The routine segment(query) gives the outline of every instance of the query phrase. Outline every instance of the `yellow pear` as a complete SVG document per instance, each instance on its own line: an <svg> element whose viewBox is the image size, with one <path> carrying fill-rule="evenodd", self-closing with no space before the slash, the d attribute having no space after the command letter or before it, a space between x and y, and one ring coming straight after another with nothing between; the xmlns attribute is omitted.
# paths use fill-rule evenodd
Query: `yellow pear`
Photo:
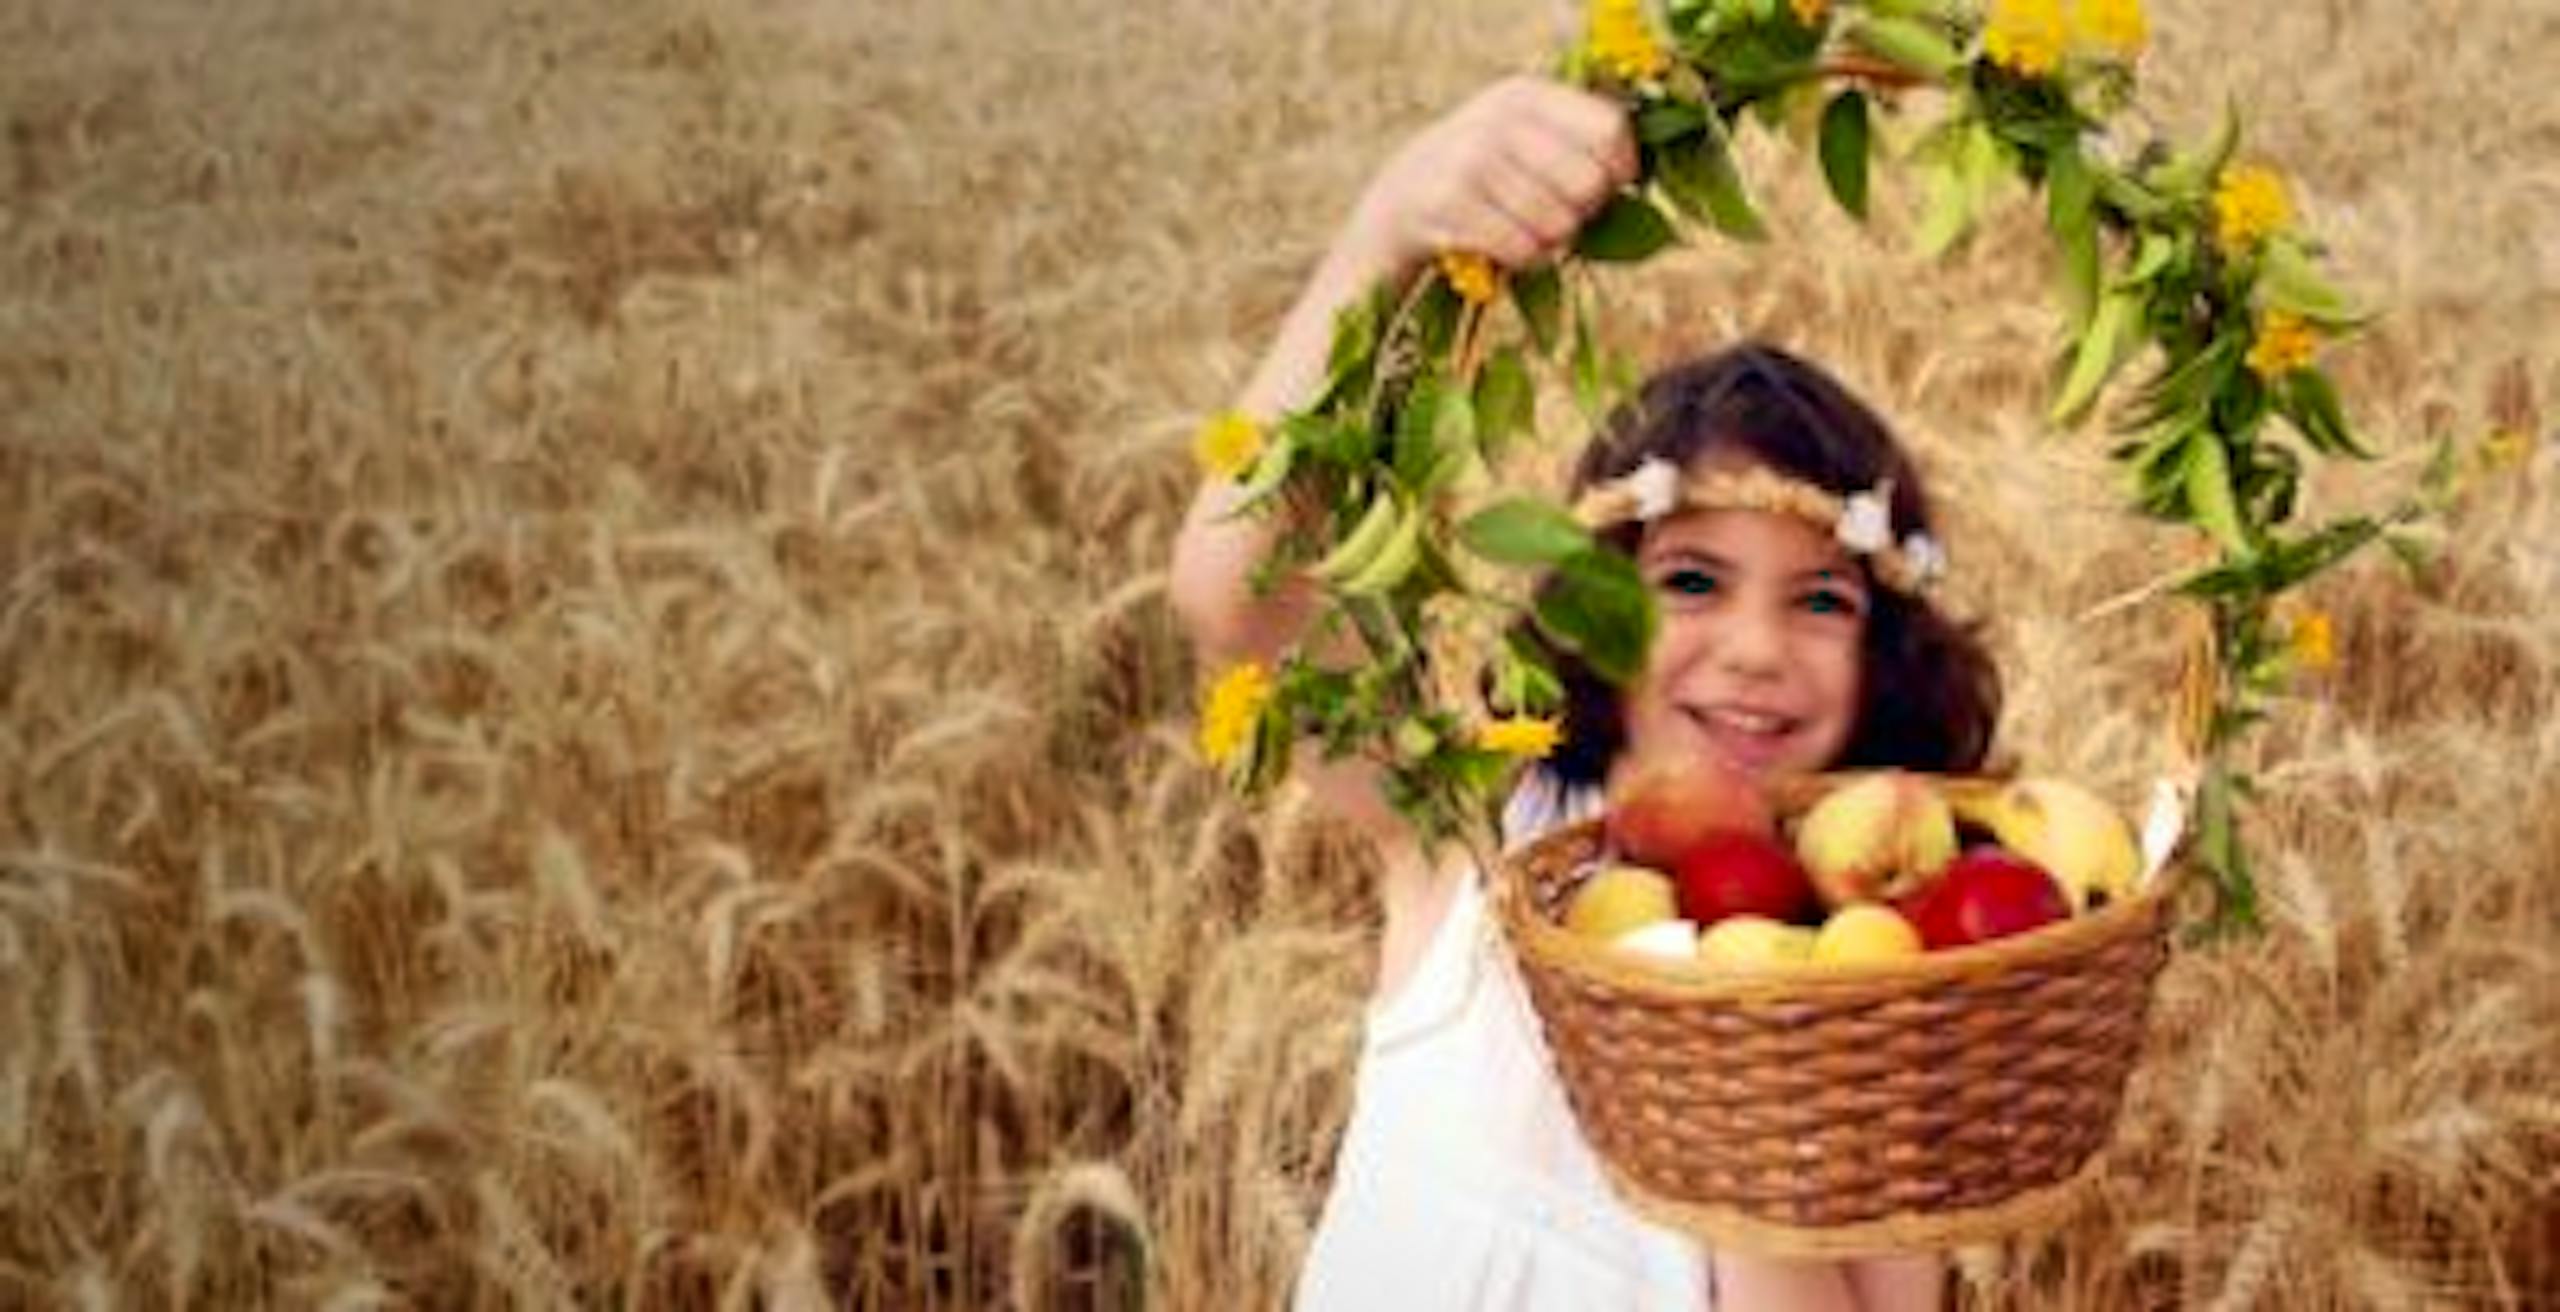
<svg viewBox="0 0 2560 1312"><path fill-rule="evenodd" d="M1917 929L1897 911L1877 903L1850 903L1833 912L1815 935L1810 958L1817 963L1857 963L1887 961L1915 956L1925 949Z"/></svg>
<svg viewBox="0 0 2560 1312"><path fill-rule="evenodd" d="M1809 958L1815 936L1812 930L1766 917L1745 915L1723 918L1702 932L1698 941L1698 959L1710 965L1735 968L1763 968L1802 963Z"/></svg>
<svg viewBox="0 0 2560 1312"><path fill-rule="evenodd" d="M1613 941L1630 931L1678 917L1674 885L1666 875L1640 866L1611 865L1590 876L1574 893L1565 911L1564 926L1573 933L1606 942Z"/></svg>

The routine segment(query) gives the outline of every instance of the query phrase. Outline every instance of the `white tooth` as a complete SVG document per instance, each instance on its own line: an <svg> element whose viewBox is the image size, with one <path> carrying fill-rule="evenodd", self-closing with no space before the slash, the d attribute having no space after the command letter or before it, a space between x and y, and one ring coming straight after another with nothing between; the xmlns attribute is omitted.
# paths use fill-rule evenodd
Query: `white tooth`
<svg viewBox="0 0 2560 1312"><path fill-rule="evenodd" d="M1737 731L1756 734L1766 734L1778 732L1784 727L1783 717L1769 714L1727 709L1721 709L1713 713L1713 718L1718 722Z"/></svg>

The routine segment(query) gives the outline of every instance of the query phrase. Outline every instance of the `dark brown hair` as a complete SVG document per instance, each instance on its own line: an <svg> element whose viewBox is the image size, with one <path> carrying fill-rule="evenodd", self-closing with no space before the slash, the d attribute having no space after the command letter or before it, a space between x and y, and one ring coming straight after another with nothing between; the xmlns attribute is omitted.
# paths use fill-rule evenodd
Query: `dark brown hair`
<svg viewBox="0 0 2560 1312"><path fill-rule="evenodd" d="M1893 538L1933 529L1919 472L1885 423L1826 371L1777 347L1753 341L1672 367L1651 376L1635 399L1618 410L1584 452L1573 476L1573 496L1659 457L1685 469L1712 452L1733 450L1783 474L1843 495L1869 490L1890 478ZM1997 669L1974 631L1951 622L1925 601L1871 581L1860 701L1855 726L1836 766L1962 772L1977 769L1988 754L2002 699ZM1564 744L1547 765L1570 783L1598 782L1625 743L1619 691L1577 658L1548 644L1533 629L1525 636L1548 654L1566 690ZM1644 527L1632 522L1601 534L1612 545L1633 555Z"/></svg>

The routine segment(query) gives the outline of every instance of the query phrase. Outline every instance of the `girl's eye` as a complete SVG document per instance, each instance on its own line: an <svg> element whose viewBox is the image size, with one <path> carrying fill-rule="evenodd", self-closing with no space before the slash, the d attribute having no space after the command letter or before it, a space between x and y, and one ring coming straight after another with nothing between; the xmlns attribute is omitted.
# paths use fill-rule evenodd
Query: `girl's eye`
<svg viewBox="0 0 2560 1312"><path fill-rule="evenodd" d="M1826 588L1813 589L1805 594L1802 600L1806 608L1816 614L1833 614L1854 617L1861 613L1860 601L1844 589Z"/></svg>
<svg viewBox="0 0 2560 1312"><path fill-rule="evenodd" d="M1696 569L1677 569L1662 575L1657 585L1672 593L1693 598L1712 594L1718 588L1718 581L1715 576L1705 571Z"/></svg>

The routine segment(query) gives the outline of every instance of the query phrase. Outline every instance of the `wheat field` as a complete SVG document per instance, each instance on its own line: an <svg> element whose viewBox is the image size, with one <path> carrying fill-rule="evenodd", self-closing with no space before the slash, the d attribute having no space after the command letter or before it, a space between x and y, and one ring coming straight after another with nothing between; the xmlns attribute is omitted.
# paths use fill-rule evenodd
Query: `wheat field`
<svg viewBox="0 0 2560 1312"><path fill-rule="evenodd" d="M1343 1122L1374 915L1361 858L1291 798L1254 813L1221 796L1188 741L1196 672L1162 597L1191 424L1235 386L1369 164L1437 108L1550 48L1543 2L1210 6L1155 0L939 4L13 0L0 26L0 1307L1262 1307L1284 1299ZM2332 360L2383 460L2318 482L2315 510L2378 506L2410 482L2433 438L2541 437L2523 461L2473 476L2420 577L2369 560L2320 585L2340 659L2261 735L2255 839L2273 921L2262 941L2179 956L2164 979L2154 1040L2098 1186L2061 1231L1960 1255L1968 1308L2560 1308L2560 560L2560 452L2536 403L2560 394L2560 13L2543 0L2333 0L2260 8L2159 0L2143 104L2164 129L2195 134L2231 99L2382 320ZM1831 213L1799 154L1772 145L1748 161L1782 236L1764 248L1698 245L1610 285L1612 335L1644 360L1762 333L1826 359L1908 428L1948 505L1959 608L1985 621L2012 685L2003 743L2022 761L2138 798L2157 755L2183 628L2165 602L2101 610L2175 561L2182 544L2120 512L2098 434L2048 435L2035 422L2054 325L2028 213L1934 266L1912 258L1896 195L1867 232Z"/></svg>

